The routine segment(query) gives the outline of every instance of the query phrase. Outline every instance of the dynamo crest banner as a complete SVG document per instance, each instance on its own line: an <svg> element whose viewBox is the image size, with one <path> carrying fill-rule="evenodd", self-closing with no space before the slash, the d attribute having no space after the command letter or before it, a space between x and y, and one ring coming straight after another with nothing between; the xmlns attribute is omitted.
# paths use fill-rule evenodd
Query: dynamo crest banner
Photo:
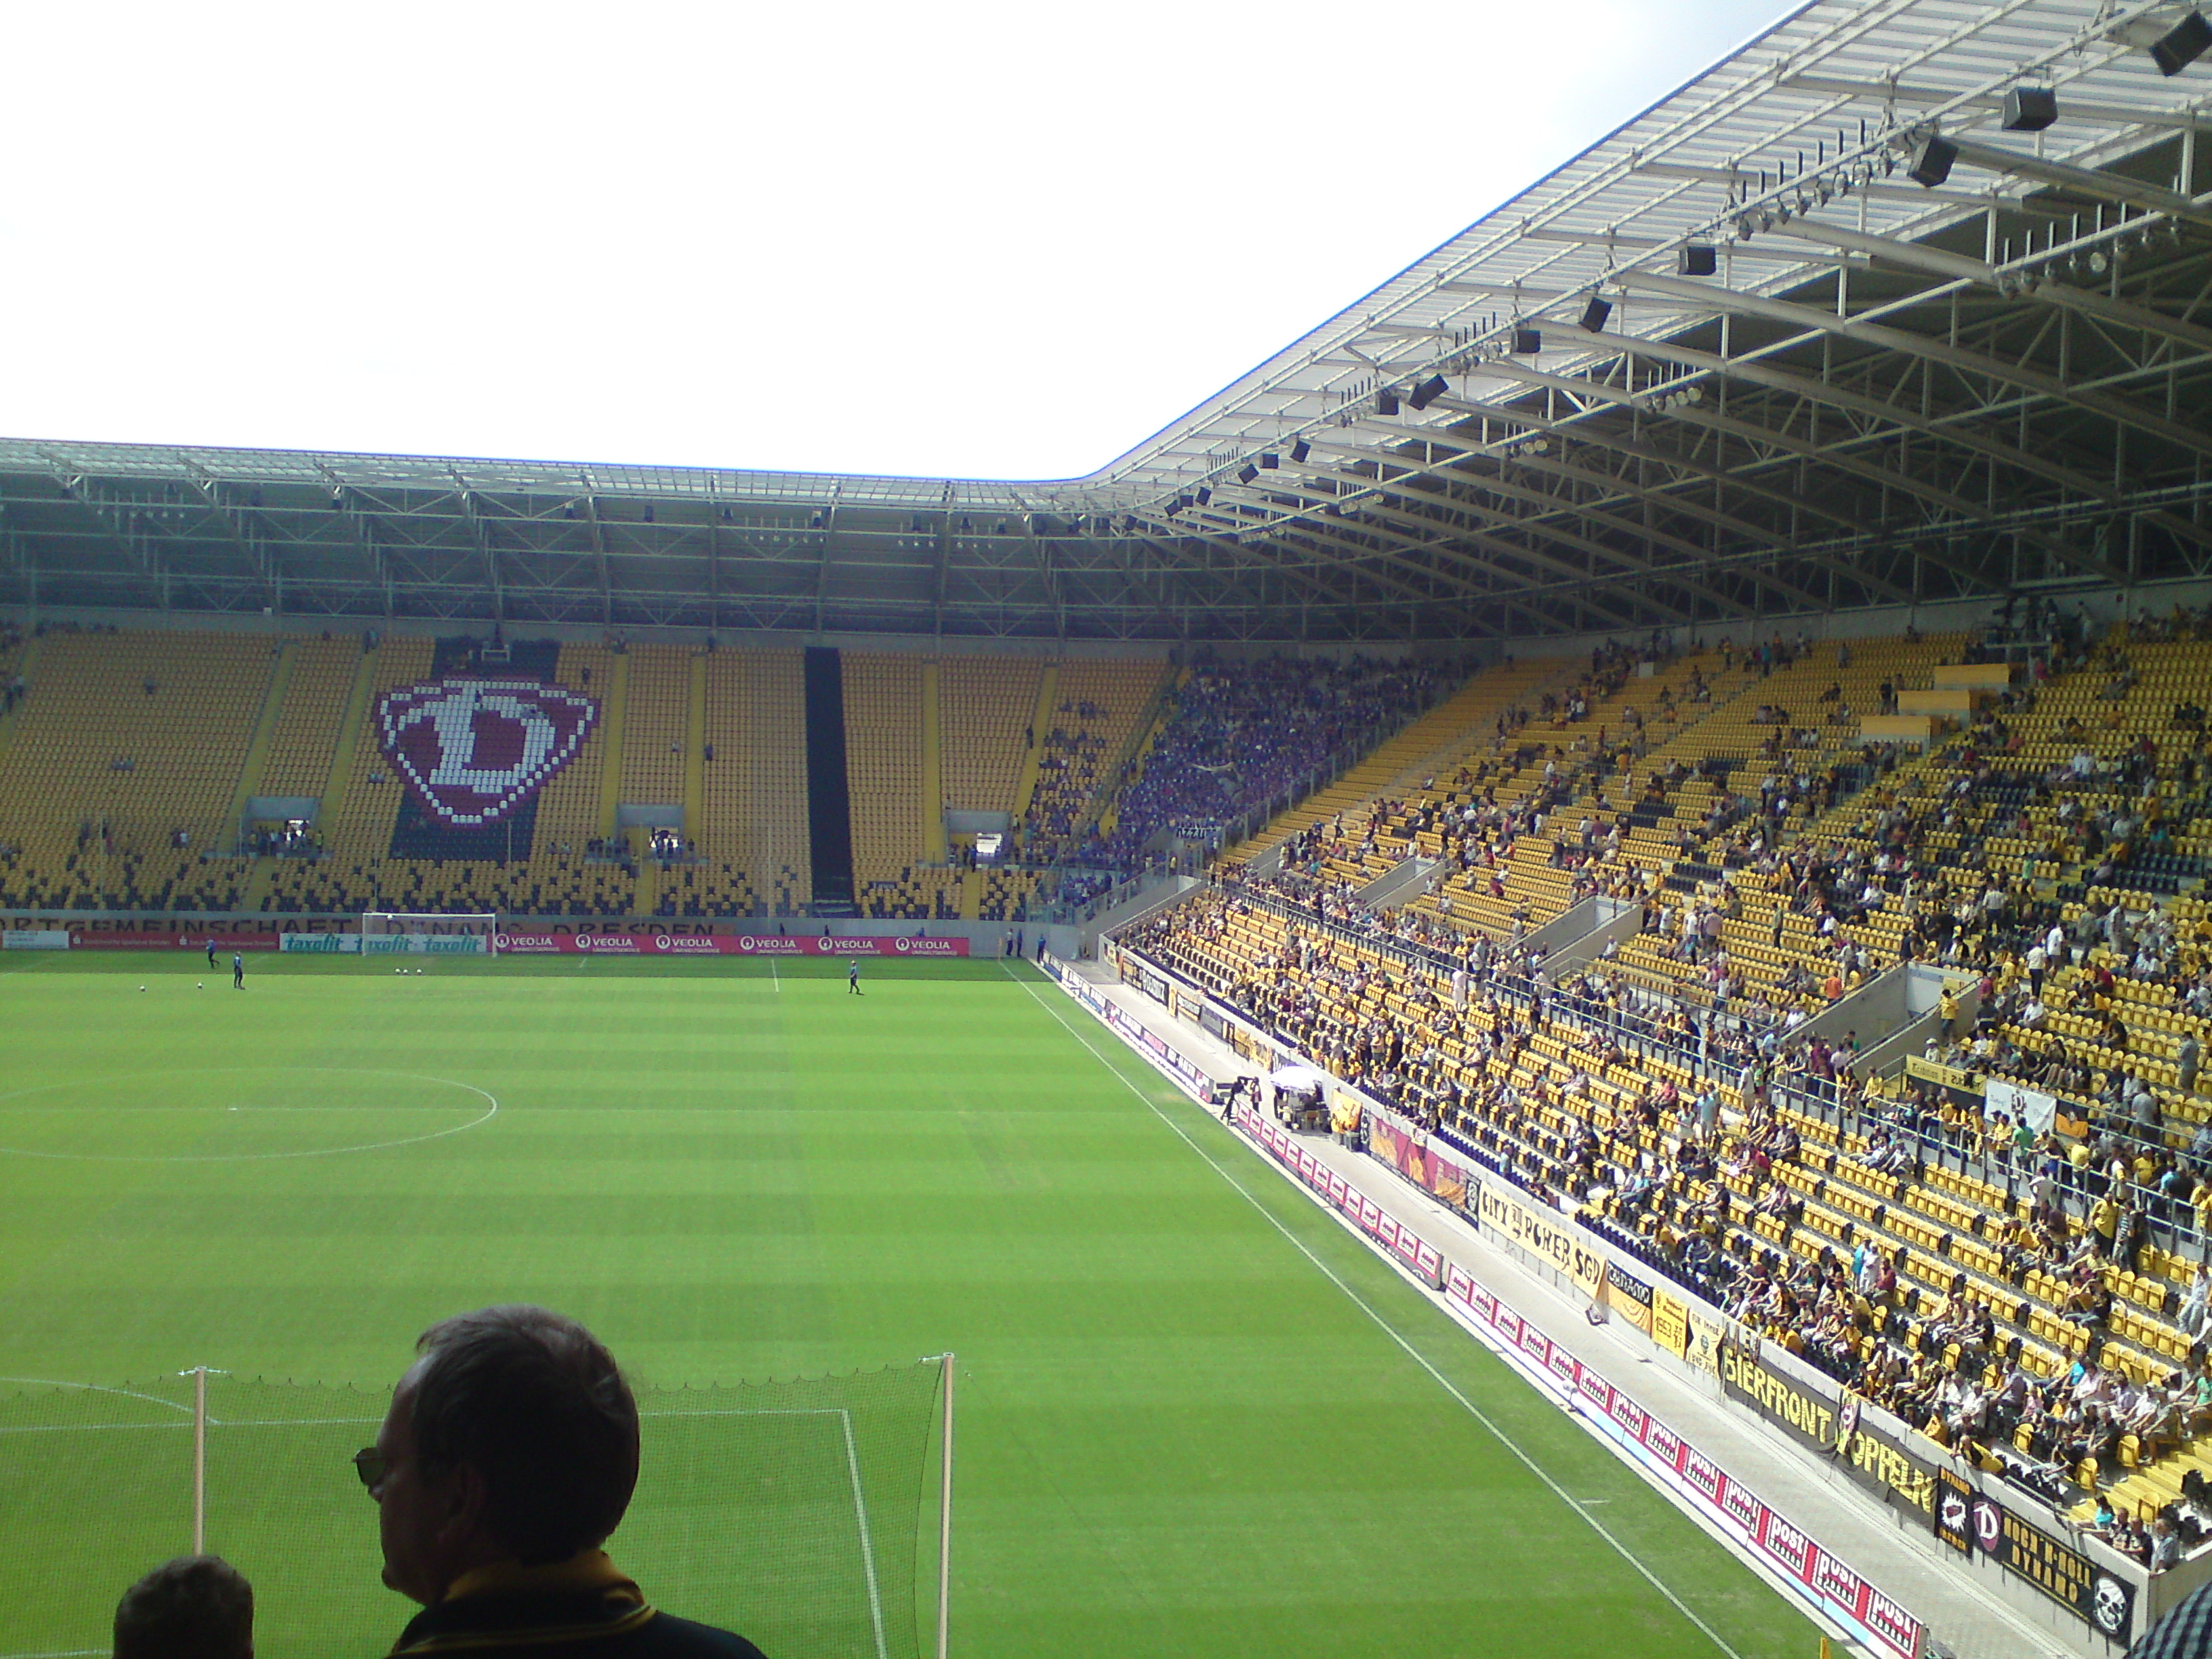
<svg viewBox="0 0 2212 1659"><path fill-rule="evenodd" d="M599 702L562 686L531 680L495 680L451 677L392 690L380 699L374 716L380 747L411 792L435 818L455 828L478 829L505 819L574 758L599 714Z"/></svg>

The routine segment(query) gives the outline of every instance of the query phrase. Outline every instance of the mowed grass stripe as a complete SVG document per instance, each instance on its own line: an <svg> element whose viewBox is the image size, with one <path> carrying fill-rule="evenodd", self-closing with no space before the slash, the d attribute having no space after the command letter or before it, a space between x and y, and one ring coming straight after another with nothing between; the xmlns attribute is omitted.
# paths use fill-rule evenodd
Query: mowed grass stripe
<svg viewBox="0 0 2212 1659"><path fill-rule="evenodd" d="M1478 1395L1453 1379L1395 1317L1322 1255L1316 1246L1351 1247L1352 1261L1381 1275L1380 1283L1418 1315L1413 1323L1457 1340L1462 1334L1428 1300L1412 1291L1395 1271L1281 1179L1247 1143L1188 1102L1140 1060L1110 1041L1105 1042L1062 1006L1041 994L1038 1000L1079 1044L1119 1076L1188 1147L1261 1212L1437 1385L1518 1457L1575 1514L1709 1638L1735 1652L1735 1646L1674 1584L1654 1571L1640 1545L1631 1545L1561 1484L1559 1474L1532 1452L1521 1431L1504 1425L1487 1395ZM1605 1474L1630 1479L1648 1517L1679 1528L1753 1585L1754 1602L1766 1595L1753 1578L1587 1436L1574 1432L1569 1444L1577 1453L1597 1453ZM1536 1392L1507 1373L1510 1382L1503 1397L1522 1407L1536 1406L1546 1439L1554 1439L1566 1420ZM1504 1371L1503 1363L1479 1348L1472 1350L1487 1371ZM1463 1359L1469 1349L1458 1340L1447 1341L1442 1354ZM1730 1586L1725 1602L1733 1608L1744 1600L1741 1584ZM1304 1224L1322 1223L1310 1237L1290 1224L1293 1216ZM1210 1142L1216 1140L1232 1150L1225 1158ZM1788 1623L1796 1624L1795 1609L1784 1609Z"/></svg>
<svg viewBox="0 0 2212 1659"><path fill-rule="evenodd" d="M484 1127L426 1146L284 1164L1 1164L0 1372L115 1381L204 1362L261 1374L388 1382L420 1327L459 1306L505 1298L550 1301L595 1324L641 1375L663 1383L843 1368L956 1349L963 1368L957 1642L963 1655L1445 1652L1705 1654L1713 1647L1444 1393L1268 1221L1278 1220L1578 1498L1607 1498L1606 1522L1744 1656L1809 1653L1810 1627L1293 1192L1253 1166L1237 1191L1129 1091L1132 1081L1232 1170L1235 1143L1131 1057L1097 1059L996 963L868 963L856 999L833 963L439 963L419 977L338 959L258 959L240 994L194 959L83 957L0 990L0 1088L137 1073L145 1098L186 1098L195 1073L230 1062L410 1070L491 1090L502 1111Z"/></svg>

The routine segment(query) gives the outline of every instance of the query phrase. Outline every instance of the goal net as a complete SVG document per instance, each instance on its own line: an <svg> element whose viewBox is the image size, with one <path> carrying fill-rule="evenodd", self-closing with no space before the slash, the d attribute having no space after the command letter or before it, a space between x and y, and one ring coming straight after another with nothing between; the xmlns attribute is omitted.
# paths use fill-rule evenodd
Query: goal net
<svg viewBox="0 0 2212 1659"><path fill-rule="evenodd" d="M360 951L363 954L493 956L495 952L499 921L496 914L410 913L367 912L362 915Z"/></svg>
<svg viewBox="0 0 2212 1659"><path fill-rule="evenodd" d="M0 1524L8 1527L15 1577L1 1652L45 1655L106 1651L117 1597L150 1566L197 1547L226 1556L254 1584L258 1659L378 1659L415 1608L382 1587L376 1515L349 1461L375 1437L391 1393L210 1376L201 1405L190 1376L123 1389L37 1388L0 1398ZM940 1544L949 1537L949 1483L943 1480L945 1360L799 1382L640 1391L643 1466L635 1499L607 1550L656 1607L744 1632L776 1659L921 1659L938 1652Z"/></svg>

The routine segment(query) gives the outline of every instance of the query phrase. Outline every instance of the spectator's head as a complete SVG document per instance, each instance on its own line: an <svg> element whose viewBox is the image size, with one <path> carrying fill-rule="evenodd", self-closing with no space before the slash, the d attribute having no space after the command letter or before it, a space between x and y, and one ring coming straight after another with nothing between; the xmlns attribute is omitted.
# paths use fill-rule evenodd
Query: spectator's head
<svg viewBox="0 0 2212 1659"><path fill-rule="evenodd" d="M601 1543L620 1522L632 1495L639 1468L639 1425L635 1400L611 1354L579 1324L541 1308L514 1304L461 1315L431 1328L417 1341L420 1358L402 1379L372 1452L363 1455L362 1474L378 1504L386 1584L427 1606L442 1601L456 1579L475 1568L501 1562L538 1565L563 1560Z"/></svg>
<svg viewBox="0 0 2212 1659"><path fill-rule="evenodd" d="M127 1589L118 1606L114 1621L112 1659L252 1659L253 1595L249 1583L235 1568L219 1558L202 1555L176 1558L153 1570Z"/></svg>

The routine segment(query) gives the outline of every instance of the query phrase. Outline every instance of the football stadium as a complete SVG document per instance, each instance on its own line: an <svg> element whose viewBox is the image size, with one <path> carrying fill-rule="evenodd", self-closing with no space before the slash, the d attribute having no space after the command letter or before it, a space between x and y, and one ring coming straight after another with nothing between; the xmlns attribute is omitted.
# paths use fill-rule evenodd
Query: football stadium
<svg viewBox="0 0 2212 1659"><path fill-rule="evenodd" d="M1050 482L0 437L0 1659L300 1659L459 1651L611 1659L1064 1659L1103 1654L2166 1659L2212 1652L2212 27L2184 0L1812 0L1647 106L1600 111L1601 137L1105 466Z"/></svg>

